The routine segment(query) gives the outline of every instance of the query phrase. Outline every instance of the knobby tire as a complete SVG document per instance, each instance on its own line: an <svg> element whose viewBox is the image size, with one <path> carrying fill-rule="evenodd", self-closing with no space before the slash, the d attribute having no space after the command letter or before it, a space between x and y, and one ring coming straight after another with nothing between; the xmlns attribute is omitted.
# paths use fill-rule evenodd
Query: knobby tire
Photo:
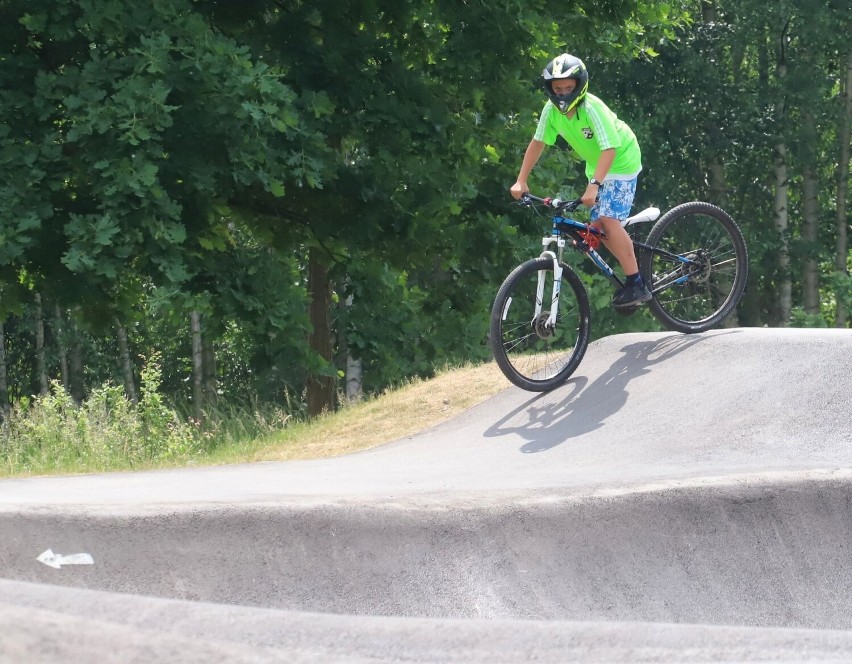
<svg viewBox="0 0 852 664"><path fill-rule="evenodd" d="M544 323L551 310L553 275L553 258L539 258L527 261L513 270L500 287L492 309L490 331L490 340L495 360L506 377L515 385L525 390L537 392L548 391L564 383L578 367L589 343L590 323L590 307L586 291L580 279L572 269L563 263L559 311L555 329L545 328ZM535 321L535 304L538 275L541 270L546 276L541 316Z"/></svg>
<svg viewBox="0 0 852 664"><path fill-rule="evenodd" d="M730 216L721 209L708 203L692 202L679 205L669 211L654 224L645 243L694 260L690 266L645 250L639 252L641 274L655 295L649 303L650 312L668 329L685 333L703 332L719 324L733 312L745 291L748 277L748 258L746 245L740 229Z"/></svg>

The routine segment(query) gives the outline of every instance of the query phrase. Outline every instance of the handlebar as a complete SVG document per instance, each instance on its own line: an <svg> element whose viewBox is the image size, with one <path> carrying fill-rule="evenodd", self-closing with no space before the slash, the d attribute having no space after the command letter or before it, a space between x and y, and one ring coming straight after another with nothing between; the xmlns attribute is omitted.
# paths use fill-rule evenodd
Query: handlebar
<svg viewBox="0 0 852 664"><path fill-rule="evenodd" d="M574 212L582 203L580 198L573 200L562 200L558 198L541 198L533 195L526 191L519 200L520 204L529 206L536 202L552 208L558 211Z"/></svg>

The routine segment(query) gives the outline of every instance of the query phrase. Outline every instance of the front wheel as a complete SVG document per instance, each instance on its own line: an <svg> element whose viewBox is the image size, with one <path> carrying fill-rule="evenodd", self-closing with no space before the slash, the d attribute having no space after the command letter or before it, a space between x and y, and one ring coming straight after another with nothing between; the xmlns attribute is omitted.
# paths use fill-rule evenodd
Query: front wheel
<svg viewBox="0 0 852 664"><path fill-rule="evenodd" d="M728 214L718 207L702 202L691 202L676 206L657 221L645 242L650 247L640 253L640 271L655 297L648 303L652 314L668 329L688 333L703 332L720 323L734 310L745 291L748 274L748 260L746 244L738 226Z"/></svg>
<svg viewBox="0 0 852 664"><path fill-rule="evenodd" d="M580 364L589 340L590 312L587 294L578 276L565 263L561 264L562 276L554 290L554 260L540 257L521 264L508 276L498 291L491 314L490 339L493 354L498 365L506 377L515 385L525 390L541 392L553 389L565 382ZM555 322L551 322L551 312L559 303Z"/></svg>

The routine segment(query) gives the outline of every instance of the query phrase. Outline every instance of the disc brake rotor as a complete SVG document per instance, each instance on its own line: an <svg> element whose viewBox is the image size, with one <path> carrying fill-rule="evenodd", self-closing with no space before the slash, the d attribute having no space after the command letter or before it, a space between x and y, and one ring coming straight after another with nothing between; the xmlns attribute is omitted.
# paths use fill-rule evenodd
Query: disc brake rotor
<svg viewBox="0 0 852 664"><path fill-rule="evenodd" d="M551 312L542 312L533 322L533 328L537 336L543 339L553 336L554 332L553 327L546 325Z"/></svg>
<svg viewBox="0 0 852 664"><path fill-rule="evenodd" d="M690 277L690 281L694 283L706 283L709 279L711 275L711 263L705 250L702 249L688 254L683 257L692 262L682 265L682 273Z"/></svg>

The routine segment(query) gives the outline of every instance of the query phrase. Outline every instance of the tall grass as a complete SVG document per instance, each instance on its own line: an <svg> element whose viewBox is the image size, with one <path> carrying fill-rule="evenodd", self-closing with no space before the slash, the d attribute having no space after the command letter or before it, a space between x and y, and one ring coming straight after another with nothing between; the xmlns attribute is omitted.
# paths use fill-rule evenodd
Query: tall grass
<svg viewBox="0 0 852 664"><path fill-rule="evenodd" d="M253 445L281 430L289 418L280 411L254 412L238 409L221 409L206 416L203 423L181 416L175 408L167 404L160 393L161 370L156 357L142 370L139 402L135 404L126 398L122 387L108 384L95 389L83 403L78 405L58 383L53 383L49 394L35 399L31 405L19 405L12 409L0 428L0 475L93 472L174 465L211 459L218 449Z"/></svg>
<svg viewBox="0 0 852 664"><path fill-rule="evenodd" d="M200 423L190 416L185 404L167 404L159 392L160 370L154 358L143 371L139 404L128 402L121 388L108 384L96 390L79 406L56 384L49 395L35 399L32 405L16 407L0 427L0 475L50 474L152 468L170 466L325 458L350 453L411 435L461 413L506 388L507 383L494 362L445 369L428 381L417 379L319 418L308 418L301 401L285 394L285 408L221 402L208 410Z"/></svg>

